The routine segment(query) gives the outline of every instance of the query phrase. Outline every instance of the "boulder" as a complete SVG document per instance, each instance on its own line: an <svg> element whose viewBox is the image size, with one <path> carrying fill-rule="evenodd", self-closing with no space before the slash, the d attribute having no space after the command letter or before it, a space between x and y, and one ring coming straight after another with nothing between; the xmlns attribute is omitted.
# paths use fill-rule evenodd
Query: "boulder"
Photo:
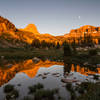
<svg viewBox="0 0 100 100"><path fill-rule="evenodd" d="M1 56L1 59L4 59L4 56Z"/></svg>
<svg viewBox="0 0 100 100"><path fill-rule="evenodd" d="M40 58L35 57L31 60L35 63L38 63L40 60Z"/></svg>

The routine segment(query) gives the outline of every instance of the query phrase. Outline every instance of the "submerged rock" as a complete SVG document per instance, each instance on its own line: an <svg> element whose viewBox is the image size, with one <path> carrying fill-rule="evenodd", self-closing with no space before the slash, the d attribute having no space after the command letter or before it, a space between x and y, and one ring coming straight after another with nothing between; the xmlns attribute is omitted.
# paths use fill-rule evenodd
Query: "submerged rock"
<svg viewBox="0 0 100 100"><path fill-rule="evenodd" d="M45 74L44 72L44 75L48 75L49 73L50 72L46 72Z"/></svg>
<svg viewBox="0 0 100 100"><path fill-rule="evenodd" d="M58 75L59 75L59 73L54 73L51 75L55 75L53 76Z"/></svg>
<svg viewBox="0 0 100 100"><path fill-rule="evenodd" d="M44 75L43 76L42 74L42 79L44 79L48 77Z"/></svg>

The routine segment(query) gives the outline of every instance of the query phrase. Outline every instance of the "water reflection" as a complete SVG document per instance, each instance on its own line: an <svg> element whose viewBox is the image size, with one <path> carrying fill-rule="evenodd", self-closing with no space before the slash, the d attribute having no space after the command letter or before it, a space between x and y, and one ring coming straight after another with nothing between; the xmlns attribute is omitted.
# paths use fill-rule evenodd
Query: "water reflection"
<svg viewBox="0 0 100 100"><path fill-rule="evenodd" d="M15 61L11 62L3 61L1 65L0 68L0 86L4 84L5 83L6 83L10 80L15 77L16 73L17 73L21 72L26 74L28 77L33 78L35 77L38 71L41 67L46 67L46 68L50 67L54 65L63 65L63 63L59 62L55 62L51 61L53 62L47 60L45 61L41 61L37 63L35 63L30 59L28 60L22 61L18 63L14 62ZM77 72L86 76L90 75L91 74L98 74L96 73L100 74L100 68L92 68L92 66L90 67L83 67L78 65L70 64L64 64L64 77L67 71L67 73L73 72ZM5 65L2 66L2 64L3 64ZM6 62L5 64L3 63Z"/></svg>
<svg viewBox="0 0 100 100"><path fill-rule="evenodd" d="M67 71L67 73L73 72L77 72L81 74L86 76L96 74L100 74L100 68L95 67L91 66L92 67L88 67L84 66L86 67L83 66L71 64L64 64L64 71L65 75Z"/></svg>
<svg viewBox="0 0 100 100"><path fill-rule="evenodd" d="M78 82L82 80L84 81L87 76L89 75L100 74L100 68L95 68L91 66L92 67L85 67L77 65L71 64L65 64L61 62L47 61L49 60L43 61L41 60L37 63L33 62L33 60L31 59L27 60L18 62L13 61L11 62L7 62L7 60L5 64L4 61L0 66L0 87L1 85L0 92L0 96L4 95L3 94L3 86L6 84L12 84L16 85L19 90L24 94L27 95L29 85L37 84L39 82L43 84L46 88L50 88L51 89L56 87L57 89L59 86L60 90L60 91L63 96L68 98L68 91L66 94L65 86L64 88L65 83L62 83L61 79L69 78L66 80L70 79L70 81L74 79L75 80L79 80ZM18 84L21 84L21 87L18 87ZM71 74L74 73L76 74ZM66 100L68 100L67 98Z"/></svg>
<svg viewBox="0 0 100 100"><path fill-rule="evenodd" d="M66 72L70 73L71 71L72 64L68 64L64 63L64 74L66 74Z"/></svg>
<svg viewBox="0 0 100 100"><path fill-rule="evenodd" d="M4 84L5 83L6 83L10 80L15 77L16 73L23 72L24 73L31 78L34 78L41 66L42 67L47 67L47 68L53 65L62 65L64 64L59 62L55 62L51 61L53 62L47 60L45 61L40 61L39 63L35 63L30 59L28 60L22 61L18 63L12 62L14 63L9 62L9 63L5 61L6 63L3 65L2 65L4 62L1 64L0 69L0 86Z"/></svg>

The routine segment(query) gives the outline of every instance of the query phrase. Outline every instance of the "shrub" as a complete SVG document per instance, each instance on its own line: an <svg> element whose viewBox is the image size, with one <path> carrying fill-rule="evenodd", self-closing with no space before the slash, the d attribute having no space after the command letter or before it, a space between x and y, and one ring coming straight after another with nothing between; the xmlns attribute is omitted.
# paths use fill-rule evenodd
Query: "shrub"
<svg viewBox="0 0 100 100"><path fill-rule="evenodd" d="M91 49L90 51L89 49L89 54L90 56L94 56L97 55L97 50L95 49Z"/></svg>
<svg viewBox="0 0 100 100"><path fill-rule="evenodd" d="M52 90L39 90L35 93L34 98L36 100L54 100L54 94Z"/></svg>
<svg viewBox="0 0 100 100"><path fill-rule="evenodd" d="M30 96L26 96L22 99L25 100L33 100L35 99L28 97Z"/></svg>
<svg viewBox="0 0 100 100"><path fill-rule="evenodd" d="M9 93L14 90L14 85L9 84L4 87L4 91L5 93Z"/></svg>
<svg viewBox="0 0 100 100"><path fill-rule="evenodd" d="M39 83L35 85L29 87L29 91L30 95L32 93L34 93L38 90L43 88L45 87L41 84Z"/></svg>
<svg viewBox="0 0 100 100"><path fill-rule="evenodd" d="M70 83L66 84L66 89L71 92L72 91L73 91L72 85L73 84Z"/></svg>
<svg viewBox="0 0 100 100"><path fill-rule="evenodd" d="M97 80L99 79L99 76L98 75L94 75L94 79Z"/></svg>

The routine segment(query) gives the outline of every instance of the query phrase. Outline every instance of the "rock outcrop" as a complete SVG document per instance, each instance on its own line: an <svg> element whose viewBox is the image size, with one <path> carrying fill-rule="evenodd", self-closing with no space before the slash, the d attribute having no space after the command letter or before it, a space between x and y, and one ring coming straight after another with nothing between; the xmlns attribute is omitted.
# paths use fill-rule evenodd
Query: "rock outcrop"
<svg viewBox="0 0 100 100"><path fill-rule="evenodd" d="M28 24L26 27L26 28L20 30L31 32L36 34L40 34L39 33L36 26L33 24Z"/></svg>
<svg viewBox="0 0 100 100"><path fill-rule="evenodd" d="M87 25L83 26L77 29L72 29L69 34L64 35L67 37L77 37L75 38L80 37L84 37L84 34L89 34L93 36L100 36L100 27L95 27L90 25Z"/></svg>

